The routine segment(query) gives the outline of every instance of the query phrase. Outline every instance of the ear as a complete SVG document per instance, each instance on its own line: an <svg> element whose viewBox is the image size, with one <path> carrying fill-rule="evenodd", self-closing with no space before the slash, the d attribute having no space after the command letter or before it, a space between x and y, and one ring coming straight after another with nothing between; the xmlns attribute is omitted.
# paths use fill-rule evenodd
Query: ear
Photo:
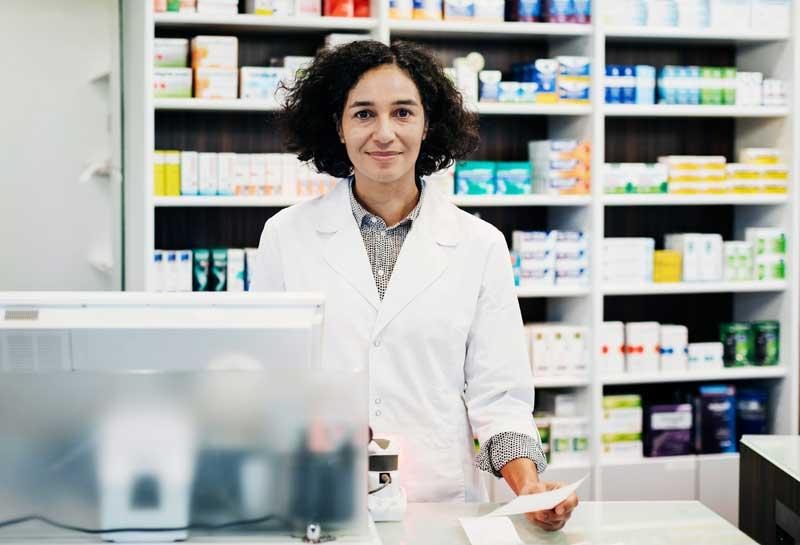
<svg viewBox="0 0 800 545"><path fill-rule="evenodd" d="M342 130L340 117L335 114L333 115L337 133L339 137L341 143L344 144L345 142Z"/></svg>
<svg viewBox="0 0 800 545"><path fill-rule="evenodd" d="M423 142L427 137L428 133L428 123L426 119L422 137Z"/></svg>

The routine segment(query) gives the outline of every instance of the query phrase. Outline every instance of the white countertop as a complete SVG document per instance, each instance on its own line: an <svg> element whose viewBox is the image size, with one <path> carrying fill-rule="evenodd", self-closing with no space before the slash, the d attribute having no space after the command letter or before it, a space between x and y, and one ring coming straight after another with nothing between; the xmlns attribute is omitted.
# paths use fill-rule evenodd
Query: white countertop
<svg viewBox="0 0 800 545"><path fill-rule="evenodd" d="M756 545L756 543L735 527L699 502L581 502L563 531L552 533L541 531L521 516L512 518L522 541L527 544L595 545ZM457 519L464 516L479 516L489 512L498 506L491 504L410 504L404 522L376 524L384 545L470 545Z"/></svg>
<svg viewBox="0 0 800 545"><path fill-rule="evenodd" d="M524 544L592 545L758 545L742 532L699 502L687 501L683 502L581 502L563 531L549 533L538 529L521 516L511 517ZM497 504L410 504L403 522L376 523L377 531L384 545L470 545L459 523L459 517L480 516L494 510ZM64 532L48 537L0 537L0 545L83 545L101 542L99 538ZM218 536L193 536L185 543L211 545L255 545L259 544L292 545L302 543L296 539L291 540L270 538L263 536ZM342 540L343 545L354 541Z"/></svg>
<svg viewBox="0 0 800 545"><path fill-rule="evenodd" d="M800 436L788 435L789 436L769 435L746 435L742 437L741 442L792 477L796 480L800 482Z"/></svg>

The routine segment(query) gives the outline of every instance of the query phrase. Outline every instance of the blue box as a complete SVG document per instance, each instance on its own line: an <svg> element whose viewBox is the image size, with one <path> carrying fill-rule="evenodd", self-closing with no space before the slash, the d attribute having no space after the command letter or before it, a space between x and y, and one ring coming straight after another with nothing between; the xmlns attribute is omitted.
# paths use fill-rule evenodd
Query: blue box
<svg viewBox="0 0 800 545"><path fill-rule="evenodd" d="M736 391L733 386L723 385L700 386L698 397L694 399L695 405L695 449L697 454L716 453L731 453L737 451L736 416Z"/></svg>
<svg viewBox="0 0 800 545"><path fill-rule="evenodd" d="M605 102L608 104L619 104L622 102L621 79L621 68L617 65L607 65L605 70L606 74L605 83Z"/></svg>
<svg viewBox="0 0 800 545"><path fill-rule="evenodd" d="M623 65L621 68L621 102L624 104L634 104L636 100L635 99L636 84L635 71L634 67L630 65Z"/></svg>

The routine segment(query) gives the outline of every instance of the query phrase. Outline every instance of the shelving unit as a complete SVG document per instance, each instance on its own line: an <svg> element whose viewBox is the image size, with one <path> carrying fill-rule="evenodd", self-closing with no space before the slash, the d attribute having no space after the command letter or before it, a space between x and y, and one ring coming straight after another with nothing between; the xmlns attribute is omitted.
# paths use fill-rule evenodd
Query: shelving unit
<svg viewBox="0 0 800 545"><path fill-rule="evenodd" d="M240 101L156 100L151 97L153 36L240 35L251 54L311 54L327 32L357 32L385 42L398 38L416 40L437 50L445 64L471 50L485 51L489 69L510 69L511 62L554 55L587 55L593 60L592 105L478 104L484 140L478 159L525 160L527 140L545 138L584 138L592 141L591 170L600 173L604 162L648 162L663 154L724 154L732 161L742 147L777 147L783 151L794 177L800 170L800 119L797 115L800 84L800 41L794 36L760 32L603 27L597 20L590 25L506 23L492 25L388 20L388 2L372 0L373 19L296 19L244 16L221 17L150 13L150 3L123 2L123 25L125 136L126 288L143 291L154 287L150 258L167 228L186 235L195 224L210 245L215 239L208 234L235 217L237 224L219 236L241 237L245 231L250 245L255 243L263 221L278 208L296 203L298 199L275 197L152 197L152 151L170 146L201 151L281 152L270 124L275 108L270 104ZM589 233L591 278L589 286L517 290L524 318L529 321L563 321L597 330L604 320L658 319L664 308L662 295L669 295L669 308L683 309L684 322L704 340L710 340L717 321L777 319L781 322L782 366L672 375L606 376L593 364L588 377L537 378L538 388L576 389L586 402L592 427L590 462L575 468L554 465L547 477L564 481L591 473L582 491L583 499L701 499L728 517L736 495L737 455L708 455L606 463L600 453L601 400L605 390L672 387L699 382L727 382L767 386L771 393L772 432L798 434L798 334L800 330L800 262L797 250L800 208L796 179L791 182L789 195L605 195L598 175L588 196L453 197L453 203L496 223L508 236L511 229L578 229ZM746 226L780 226L790 235L786 282L606 286L602 280L602 243L604 236L659 236L667 229L720 231L729 239L741 239ZM784 79L795 92L789 107L604 105L603 68L605 64L671 64L734 65ZM600 352L599 338L592 336L593 354ZM596 0L593 11L600 13L606 0ZM194 140L190 131L200 131L204 138Z"/></svg>

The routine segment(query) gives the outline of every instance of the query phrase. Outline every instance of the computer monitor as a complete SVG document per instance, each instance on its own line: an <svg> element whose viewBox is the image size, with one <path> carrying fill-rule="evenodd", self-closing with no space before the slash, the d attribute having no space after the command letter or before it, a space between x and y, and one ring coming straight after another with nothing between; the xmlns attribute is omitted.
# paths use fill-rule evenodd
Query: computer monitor
<svg viewBox="0 0 800 545"><path fill-rule="evenodd" d="M95 531L95 539L122 542L170 541L213 536L299 536L316 530L358 543L374 543L376 538L367 516L367 370L342 371L325 368L320 364L324 299L314 294L147 294L136 293L0 294L0 540L63 537L70 531Z"/></svg>

